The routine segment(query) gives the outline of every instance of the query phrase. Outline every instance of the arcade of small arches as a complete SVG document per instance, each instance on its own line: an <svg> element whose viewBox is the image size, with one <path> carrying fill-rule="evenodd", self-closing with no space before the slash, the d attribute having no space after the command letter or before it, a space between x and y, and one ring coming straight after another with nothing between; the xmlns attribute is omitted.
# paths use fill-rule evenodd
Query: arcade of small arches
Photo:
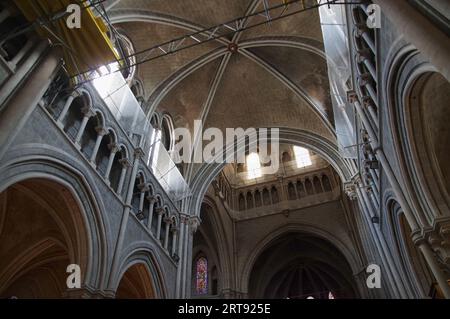
<svg viewBox="0 0 450 319"><path fill-rule="evenodd" d="M114 110L90 82L74 88L61 67L61 52L30 32L2 44L0 67L6 65L0 89L0 298L260 298L275 299L450 298L450 166L448 161L450 81L447 62L450 51L440 40L443 33L436 11L391 1L373 0L383 8L382 31L366 28L368 2L342 7L349 72L344 82L336 80L327 61L326 28L319 9L265 26L239 32L192 49L123 70L121 74L137 110L128 124L123 105ZM133 54L152 44L163 42L192 31L262 9L265 2L257 0L219 2L202 0L167 3L110 0L105 7L115 31L108 33L118 53L133 66L137 61ZM279 128L280 166L275 174L261 174L271 163L263 164L258 153L246 153L246 163L220 164L173 164L177 128L193 129L193 120L202 119L206 127L256 127ZM0 30L10 30L24 21L19 12L0 0ZM372 263L381 268L381 289L369 289L365 269ZM81 266L81 288L69 289L66 284L68 264ZM190 190L177 197L169 186L181 178ZM237 151L250 149L245 139L223 149ZM351 131L352 145L343 145L342 132ZM148 124L149 130L133 131L137 122ZM346 98L336 108L334 95ZM409 20L421 25L422 29L411 26Z"/></svg>

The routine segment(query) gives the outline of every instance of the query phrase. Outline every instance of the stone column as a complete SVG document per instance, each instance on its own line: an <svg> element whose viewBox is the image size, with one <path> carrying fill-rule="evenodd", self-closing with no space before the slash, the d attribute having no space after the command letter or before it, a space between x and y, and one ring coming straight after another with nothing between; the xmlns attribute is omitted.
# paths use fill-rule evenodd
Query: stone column
<svg viewBox="0 0 450 319"><path fill-rule="evenodd" d="M119 148L117 144L114 143L110 145L110 156L108 161L108 165L106 170L104 178L106 179L108 184L110 183L109 180L109 178L114 160L118 151L119 151Z"/></svg>
<svg viewBox="0 0 450 319"><path fill-rule="evenodd" d="M61 112L57 120L58 126L63 127L62 122L67 114L68 111L74 100L78 95L78 92L75 91L70 95L66 101L62 111Z"/></svg>
<svg viewBox="0 0 450 319"><path fill-rule="evenodd" d="M14 57L9 63L15 69L16 67L23 58L32 48L35 43L34 42L32 39L28 39L26 43Z"/></svg>
<svg viewBox="0 0 450 319"><path fill-rule="evenodd" d="M172 243L171 252L171 256L174 256L176 252L177 242L177 237L178 229L176 227L172 227L174 228L171 228L172 236Z"/></svg>
<svg viewBox="0 0 450 319"><path fill-rule="evenodd" d="M108 134L108 132L105 128L101 127L96 127L95 130L96 130L98 134L96 142L92 153L90 158L90 162L94 164L95 167L95 161L99 148L104 137L104 136Z"/></svg>
<svg viewBox="0 0 450 319"><path fill-rule="evenodd" d="M180 214L180 234L178 242L178 258L179 258L177 270L176 289L176 298L182 299L182 281L183 259L183 250L185 235L186 225L188 221L188 216L184 214Z"/></svg>
<svg viewBox="0 0 450 319"><path fill-rule="evenodd" d="M170 228L170 224L171 226L172 220L168 217L167 216L164 220L165 224L165 230L164 245L163 245L166 250L168 250L169 234Z"/></svg>
<svg viewBox="0 0 450 319"><path fill-rule="evenodd" d="M145 195L149 190L149 188L145 185L139 185L138 187L140 190L141 191L139 203L139 211L142 212L143 212L144 206Z"/></svg>
<svg viewBox="0 0 450 319"><path fill-rule="evenodd" d="M91 117L95 115L95 114L91 108L89 107L87 108L83 108L82 111L84 114L83 120L82 121L79 130L75 139L75 144L78 149L82 146L80 146L80 141L83 135L88 122Z"/></svg>
<svg viewBox="0 0 450 319"><path fill-rule="evenodd" d="M0 158L2 158L16 136L21 130L28 120L52 82L61 65L61 55L59 51L53 48L47 52L45 50L49 44L41 43L33 52L30 57L20 70L4 83L0 95L0 109L2 113L0 117ZM19 75L21 79L16 79ZM16 80L23 81L17 83Z"/></svg>
<svg viewBox="0 0 450 319"><path fill-rule="evenodd" d="M197 216L189 217L189 222L185 234L183 264L183 285L182 294L183 298L190 298L190 290L191 282L190 278L192 262L192 248L193 236L197 230L200 224L200 220Z"/></svg>
<svg viewBox="0 0 450 319"><path fill-rule="evenodd" d="M110 273L109 282L110 284L114 284L117 278L115 277L119 271L119 266L120 256L122 252L123 244L124 239L128 222L129 215L132 207L131 206L133 195L135 176L137 176L140 161L144 153L142 149L136 148L134 154L133 166L132 173L132 177L130 182L128 185L127 193L125 201L125 205L122 217L116 244L114 251L113 259Z"/></svg>
<svg viewBox="0 0 450 319"><path fill-rule="evenodd" d="M120 177L117 190L116 192L121 198L122 196L123 187L125 182L126 173L129 167L131 167L131 164L127 158L119 160L119 161L122 166L121 174Z"/></svg>
<svg viewBox="0 0 450 319"><path fill-rule="evenodd" d="M147 224L147 228L148 228L151 233L152 231L152 223L154 211L154 204L157 202L156 197L152 196L147 196L147 200L149 201L149 214Z"/></svg>
<svg viewBox="0 0 450 319"><path fill-rule="evenodd" d="M156 211L158 215L157 225L157 229L156 238L159 243L160 241L162 219L164 212L165 212L163 208L158 208Z"/></svg>

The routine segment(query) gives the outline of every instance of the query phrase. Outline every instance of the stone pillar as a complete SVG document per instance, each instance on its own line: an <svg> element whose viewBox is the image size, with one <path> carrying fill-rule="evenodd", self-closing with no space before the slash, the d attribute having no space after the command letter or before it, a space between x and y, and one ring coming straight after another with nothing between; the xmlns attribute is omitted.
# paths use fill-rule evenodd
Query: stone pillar
<svg viewBox="0 0 450 319"><path fill-rule="evenodd" d="M282 176L280 176L279 175L278 180L280 186L279 199L280 204L282 202L286 202L288 199L288 197L285 185L284 184L284 180Z"/></svg>
<svg viewBox="0 0 450 319"><path fill-rule="evenodd" d="M140 190L141 191L139 203L139 212L142 212L143 214L144 206L145 195L149 190L149 188L145 185L139 185L138 187Z"/></svg>
<svg viewBox="0 0 450 319"><path fill-rule="evenodd" d="M62 122L67 114L68 111L74 100L78 95L78 92L75 92L71 94L66 101L62 111L61 112L57 120L58 125L62 128L63 127Z"/></svg>
<svg viewBox="0 0 450 319"><path fill-rule="evenodd" d="M142 149L136 148L134 154L133 166L132 173L132 177L130 182L128 185L127 193L125 201L125 205L122 217L118 236L117 241L114 252L109 281L110 284L114 284L114 282L119 271L119 267L120 255L121 255L129 216L131 209L131 204L133 196L134 184L135 178L137 175L139 167L139 164L144 153Z"/></svg>
<svg viewBox="0 0 450 319"><path fill-rule="evenodd" d="M148 228L151 233L152 231L152 223L154 211L154 205L156 202L156 198L153 196L148 196L147 199L149 202L149 214L147 224L147 228Z"/></svg>
<svg viewBox="0 0 450 319"><path fill-rule="evenodd" d="M157 225L157 229L156 238L159 243L160 241L162 219L164 212L165 212L163 208L158 208L156 211L158 215Z"/></svg>
<svg viewBox="0 0 450 319"><path fill-rule="evenodd" d="M82 121L78 132L74 142L77 148L80 148L80 141L83 135L88 122L91 117L95 115L95 114L91 108L89 106L88 108L84 108L82 111L84 114L83 120Z"/></svg>
<svg viewBox="0 0 450 319"><path fill-rule="evenodd" d="M128 159L122 159L119 161L122 166L121 174L120 177L117 190L117 193L121 198L122 196L123 187L125 182L126 173L129 167L131 167L131 165Z"/></svg>
<svg viewBox="0 0 450 319"><path fill-rule="evenodd" d="M200 220L197 216L189 217L189 222L187 225L187 229L185 233L183 264L183 285L182 294L183 298L190 298L190 290L191 282L190 278L192 263L193 236L197 230L200 224Z"/></svg>
<svg viewBox="0 0 450 319"><path fill-rule="evenodd" d="M165 224L165 230L164 245L164 249L168 250L169 236L170 226L172 222L172 220L168 217L167 216L164 220Z"/></svg>
<svg viewBox="0 0 450 319"><path fill-rule="evenodd" d="M95 161L99 148L104 137L104 136L108 134L108 131L102 127L96 127L95 130L96 130L98 134L97 138L92 154L90 158L90 162L94 164L95 164Z"/></svg>
<svg viewBox="0 0 450 319"><path fill-rule="evenodd" d="M49 45L42 42L30 56L30 60L20 70L4 83L0 95L0 108L2 112L0 119L0 159L26 123L52 82L61 65L61 55L59 51L53 48L46 52L45 48ZM19 80L24 82L21 84L15 83L16 77L21 75Z"/></svg>
<svg viewBox="0 0 450 319"><path fill-rule="evenodd" d="M104 178L106 179L108 184L110 183L109 180L109 178L114 160L118 151L119 151L119 148L117 144L114 143L110 145L110 156L108 161L108 165L106 170Z"/></svg>
<svg viewBox="0 0 450 319"><path fill-rule="evenodd" d="M353 104L358 115L362 122L365 129L366 129L370 139L370 144L376 156L379 160L381 165L392 188L396 198L403 210L406 218L413 232L419 228L414 212L412 211L400 185L393 171L391 166L379 144L377 135L371 126L369 120L360 103L355 92L348 92L349 102ZM423 225L427 224L426 220L421 216L417 216Z"/></svg>
<svg viewBox="0 0 450 319"><path fill-rule="evenodd" d="M11 66L15 69L16 67L27 53L30 51L35 43L34 42L32 39L28 39L26 43L20 50L13 59L9 62Z"/></svg>
<svg viewBox="0 0 450 319"><path fill-rule="evenodd" d="M172 243L171 252L171 256L174 256L176 252L177 242L177 237L178 229L176 227L172 227L174 228L171 228L172 236Z"/></svg>
<svg viewBox="0 0 450 319"><path fill-rule="evenodd" d="M188 221L188 216L184 214L180 214L180 234L178 242L178 254L179 260L177 269L176 290L176 298L182 299L182 284L183 252L184 241L185 237L184 236L186 228L186 225Z"/></svg>

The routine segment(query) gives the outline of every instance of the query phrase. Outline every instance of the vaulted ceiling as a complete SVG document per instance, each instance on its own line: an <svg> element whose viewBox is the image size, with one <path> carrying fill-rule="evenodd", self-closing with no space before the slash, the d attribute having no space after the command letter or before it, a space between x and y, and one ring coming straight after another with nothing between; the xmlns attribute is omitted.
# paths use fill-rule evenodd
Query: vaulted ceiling
<svg viewBox="0 0 450 319"><path fill-rule="evenodd" d="M144 84L146 96L150 109L170 113L177 127L193 128L194 119L202 119L206 127L217 127L223 129L227 127L283 127L300 129L317 134L334 142L333 115L331 104L327 65L323 48L319 11L314 9L243 31L139 65L137 74ZM178 37L257 12L264 9L263 0L109 0L106 6L111 22L132 40L136 52ZM265 21L263 16L254 16L245 20L246 26ZM301 9L300 3L290 4L285 14ZM282 4L282 0L269 0L267 4L271 7ZM230 42L238 46L237 53L230 50ZM272 12L273 18L281 13L281 8ZM315 4L315 0L310 0L307 4Z"/></svg>

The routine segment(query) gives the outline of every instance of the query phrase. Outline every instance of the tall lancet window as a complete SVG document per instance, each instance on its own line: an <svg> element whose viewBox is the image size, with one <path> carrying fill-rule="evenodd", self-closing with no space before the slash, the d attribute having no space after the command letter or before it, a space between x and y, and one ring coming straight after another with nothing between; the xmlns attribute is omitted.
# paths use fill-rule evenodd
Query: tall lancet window
<svg viewBox="0 0 450 319"><path fill-rule="evenodd" d="M251 154L247 156L247 163L248 179L254 179L259 178L262 176L262 172L260 158L258 154L256 153L251 153Z"/></svg>
<svg viewBox="0 0 450 319"><path fill-rule="evenodd" d="M297 165L298 168L302 168L307 167L312 165L312 163L310 155L309 150L306 149L298 146L294 146L293 150L294 150L295 157Z"/></svg>
<svg viewBox="0 0 450 319"><path fill-rule="evenodd" d="M197 259L196 266L196 293L199 295L204 295L208 294L208 263L206 258L205 257L201 257Z"/></svg>

